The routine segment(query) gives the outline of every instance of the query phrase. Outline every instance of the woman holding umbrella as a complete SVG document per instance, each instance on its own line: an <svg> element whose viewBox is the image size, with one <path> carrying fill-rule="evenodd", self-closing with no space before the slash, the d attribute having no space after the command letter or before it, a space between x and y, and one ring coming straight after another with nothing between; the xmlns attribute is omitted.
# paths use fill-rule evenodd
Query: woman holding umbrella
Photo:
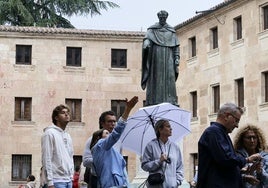
<svg viewBox="0 0 268 188"><path fill-rule="evenodd" d="M157 137L148 143L145 149L142 157L142 161L141 166L143 170L149 172L149 176L146 183L146 187L153 187L174 188L180 186L183 180L183 166L182 161L181 152L179 148L175 143L170 141L169 138L172 134L172 129L168 120L163 119L156 121L155 128L155 132ZM157 180L163 179L161 181L155 181L155 176Z"/></svg>

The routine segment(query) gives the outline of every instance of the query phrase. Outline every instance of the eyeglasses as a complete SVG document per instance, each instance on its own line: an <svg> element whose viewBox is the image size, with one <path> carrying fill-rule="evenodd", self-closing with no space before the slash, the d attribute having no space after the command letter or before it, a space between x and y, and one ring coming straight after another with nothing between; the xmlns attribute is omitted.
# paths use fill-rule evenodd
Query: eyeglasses
<svg viewBox="0 0 268 188"><path fill-rule="evenodd" d="M239 123L240 119L240 118L237 117L231 113L226 113L229 115L230 115L235 119L236 123Z"/></svg>

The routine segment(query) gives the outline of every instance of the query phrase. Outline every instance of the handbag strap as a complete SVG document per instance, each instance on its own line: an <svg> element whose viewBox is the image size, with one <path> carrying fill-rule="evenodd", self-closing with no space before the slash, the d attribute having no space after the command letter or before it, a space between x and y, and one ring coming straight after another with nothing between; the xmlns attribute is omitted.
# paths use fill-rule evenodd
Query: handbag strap
<svg viewBox="0 0 268 188"><path fill-rule="evenodd" d="M157 139L159 147L160 147L161 153L162 155L163 153L163 151L161 146L160 143L159 139ZM163 174L165 174L166 166L167 166L167 162L165 162L165 165L163 170L162 168ZM168 150L167 158L169 158L169 156L171 144L170 143Z"/></svg>

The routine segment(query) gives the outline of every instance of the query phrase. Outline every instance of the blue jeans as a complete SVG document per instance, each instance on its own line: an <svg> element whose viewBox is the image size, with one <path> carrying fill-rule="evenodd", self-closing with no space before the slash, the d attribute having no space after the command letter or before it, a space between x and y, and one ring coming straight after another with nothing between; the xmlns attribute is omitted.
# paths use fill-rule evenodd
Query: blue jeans
<svg viewBox="0 0 268 188"><path fill-rule="evenodd" d="M55 188L72 188L72 182L55 182L54 185Z"/></svg>

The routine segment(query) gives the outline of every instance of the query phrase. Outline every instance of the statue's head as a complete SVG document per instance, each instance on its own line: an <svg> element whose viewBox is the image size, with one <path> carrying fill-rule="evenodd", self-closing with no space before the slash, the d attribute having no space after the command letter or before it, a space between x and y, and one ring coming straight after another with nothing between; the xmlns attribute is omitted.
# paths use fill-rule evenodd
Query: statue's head
<svg viewBox="0 0 268 188"><path fill-rule="evenodd" d="M164 10L162 10L158 12L157 15L159 19L159 23L162 25L165 25L166 24L166 20L168 16L168 12Z"/></svg>

